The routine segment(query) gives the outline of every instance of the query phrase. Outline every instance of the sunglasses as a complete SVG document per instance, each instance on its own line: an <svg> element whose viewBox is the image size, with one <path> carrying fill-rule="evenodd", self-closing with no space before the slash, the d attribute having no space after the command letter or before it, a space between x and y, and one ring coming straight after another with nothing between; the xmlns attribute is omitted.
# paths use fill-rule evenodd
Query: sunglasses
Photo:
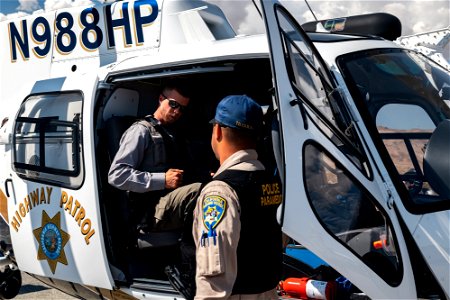
<svg viewBox="0 0 450 300"><path fill-rule="evenodd" d="M182 105L172 98L169 98L163 94L161 95L169 101L169 105L171 108L175 110L178 109L181 111L179 112L184 112L187 108L187 106Z"/></svg>

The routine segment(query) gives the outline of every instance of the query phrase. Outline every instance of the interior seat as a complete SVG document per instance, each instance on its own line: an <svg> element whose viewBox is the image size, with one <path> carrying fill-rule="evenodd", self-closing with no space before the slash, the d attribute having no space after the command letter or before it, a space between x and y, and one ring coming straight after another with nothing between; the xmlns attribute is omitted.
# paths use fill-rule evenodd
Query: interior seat
<svg viewBox="0 0 450 300"><path fill-rule="evenodd" d="M450 199L450 120L446 119L438 124L438 126L432 134L426 148L423 167L424 169L424 176L432 188L441 198Z"/></svg>

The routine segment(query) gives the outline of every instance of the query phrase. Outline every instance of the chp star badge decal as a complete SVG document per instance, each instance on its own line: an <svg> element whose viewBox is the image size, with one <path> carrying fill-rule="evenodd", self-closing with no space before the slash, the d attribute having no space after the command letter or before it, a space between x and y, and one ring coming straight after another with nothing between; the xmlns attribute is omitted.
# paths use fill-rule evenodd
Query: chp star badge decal
<svg viewBox="0 0 450 300"><path fill-rule="evenodd" d="M63 231L60 227L61 214L59 212L51 219L44 210L42 213L42 218L41 227L37 228L33 230L34 235L39 245L37 259L42 260L46 259L53 274L55 273L56 267L58 262L66 265L68 264L64 250L64 247L70 238L69 234Z"/></svg>

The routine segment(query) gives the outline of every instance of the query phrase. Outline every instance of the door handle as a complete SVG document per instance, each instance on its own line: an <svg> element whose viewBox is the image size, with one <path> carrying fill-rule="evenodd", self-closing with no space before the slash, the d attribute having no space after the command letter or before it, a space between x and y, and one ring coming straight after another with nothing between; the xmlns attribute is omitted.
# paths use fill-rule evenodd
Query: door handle
<svg viewBox="0 0 450 300"><path fill-rule="evenodd" d="M304 125L304 129L307 130L308 130L307 116L305 108L303 103L301 99L296 98L292 100L290 100L289 104L292 106L298 105L300 109L300 113L301 113Z"/></svg>
<svg viewBox="0 0 450 300"><path fill-rule="evenodd" d="M4 185L5 185L5 189L6 195L9 199L10 195L8 189L8 182L10 182L12 186L12 180L13 179L9 178L7 180L6 178Z"/></svg>

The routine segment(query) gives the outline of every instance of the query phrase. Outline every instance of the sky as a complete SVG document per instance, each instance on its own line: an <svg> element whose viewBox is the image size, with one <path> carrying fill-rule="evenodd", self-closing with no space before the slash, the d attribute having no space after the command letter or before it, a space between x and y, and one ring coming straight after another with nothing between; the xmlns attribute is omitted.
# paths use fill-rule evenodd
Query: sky
<svg viewBox="0 0 450 300"><path fill-rule="evenodd" d="M446 0L375 0L341 0L337 1L307 0L318 19L334 18L364 13L385 12L393 14L399 18L402 23L402 35L408 35L441 29L450 26L450 1ZM15 18L42 10L49 11L67 7L93 4L106 1L102 0L0 0L0 20ZM250 0L214 0L213 2L218 3L231 13L229 18L237 33L245 34L262 32L262 23ZM311 13L305 10L306 6L302 0L281 1L294 10L295 15L300 22L312 21L313 17ZM113 2L113 0L105 0L109 2Z"/></svg>

